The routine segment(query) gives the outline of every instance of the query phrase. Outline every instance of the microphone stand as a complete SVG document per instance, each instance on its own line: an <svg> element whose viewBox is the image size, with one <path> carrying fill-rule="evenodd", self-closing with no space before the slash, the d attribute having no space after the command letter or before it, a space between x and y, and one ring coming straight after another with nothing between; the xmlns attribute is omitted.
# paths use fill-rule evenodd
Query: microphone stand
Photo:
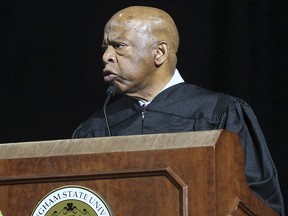
<svg viewBox="0 0 288 216"><path fill-rule="evenodd" d="M111 135L112 137L111 132L108 119L106 112L106 107L110 99L110 98L114 96L116 92L116 88L114 86L110 86L106 91L107 96L103 106L103 110L106 124L108 132L108 134L110 137Z"/></svg>

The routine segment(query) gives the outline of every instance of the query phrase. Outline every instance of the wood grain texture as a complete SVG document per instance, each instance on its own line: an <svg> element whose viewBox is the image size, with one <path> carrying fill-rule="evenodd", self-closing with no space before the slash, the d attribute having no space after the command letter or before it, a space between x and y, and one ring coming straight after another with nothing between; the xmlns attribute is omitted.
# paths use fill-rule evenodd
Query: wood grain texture
<svg viewBox="0 0 288 216"><path fill-rule="evenodd" d="M114 137L72 140L61 140L0 145L0 209L4 216L29 216L42 198L56 188L67 185L80 185L91 189L100 194L109 204L116 215L134 216L161 215L198 216L249 215L251 211L257 215L274 216L275 212L264 204L249 188L244 175L243 151L237 135L230 132L220 130L218 131L211 131ZM235 211L240 205L235 204L235 199L241 200L240 204L245 211Z"/></svg>

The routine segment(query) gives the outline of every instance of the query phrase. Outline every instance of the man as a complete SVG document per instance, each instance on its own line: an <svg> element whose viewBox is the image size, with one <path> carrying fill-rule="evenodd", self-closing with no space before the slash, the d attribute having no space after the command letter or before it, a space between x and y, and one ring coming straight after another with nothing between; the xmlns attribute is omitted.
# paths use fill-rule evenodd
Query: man
<svg viewBox="0 0 288 216"><path fill-rule="evenodd" d="M141 6L134 6L123 9L112 16L105 26L103 44L104 52L103 57L104 67L103 71L104 81L115 87L119 93L123 94L119 99L107 106L109 124L107 124L102 110L97 112L75 130L73 138L109 136L111 130L112 136L123 135L143 134L220 129L236 132L239 136L245 152L245 171L248 182L252 190L257 194L269 205L278 212L284 214L283 201L277 176L277 172L269 152L265 139L254 114L249 105L242 100L228 95L209 91L200 87L184 82L176 67L177 61L177 52L179 44L179 36L177 28L172 18L164 11L156 8Z"/></svg>

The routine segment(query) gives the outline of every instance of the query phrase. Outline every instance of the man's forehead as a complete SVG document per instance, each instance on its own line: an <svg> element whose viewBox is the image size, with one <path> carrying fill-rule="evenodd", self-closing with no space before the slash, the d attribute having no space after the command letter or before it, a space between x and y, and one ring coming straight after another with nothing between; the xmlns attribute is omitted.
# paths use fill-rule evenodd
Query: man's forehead
<svg viewBox="0 0 288 216"><path fill-rule="evenodd" d="M117 32L123 34L135 34L139 33L143 34L147 33L151 33L152 29L152 24L149 22L142 21L137 19L133 19L127 20L110 20L109 24L108 22L105 28L105 33L113 34L113 32Z"/></svg>

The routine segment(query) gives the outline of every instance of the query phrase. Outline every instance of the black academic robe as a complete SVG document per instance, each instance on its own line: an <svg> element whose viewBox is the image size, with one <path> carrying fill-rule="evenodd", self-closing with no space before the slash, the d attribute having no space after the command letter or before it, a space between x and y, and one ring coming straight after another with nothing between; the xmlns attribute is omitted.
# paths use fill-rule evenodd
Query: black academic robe
<svg viewBox="0 0 288 216"><path fill-rule="evenodd" d="M151 102L145 111L142 111L138 101L126 96L123 96L109 104L106 111L111 129L112 136L143 134L165 133L172 132L195 131L221 129L232 131L237 133L244 148L245 156L245 172L250 188L257 194L270 206L278 212L284 214L283 200L278 180L277 171L271 157L264 137L255 115L250 106L244 101L238 98L225 94L213 92L192 84L184 83L180 83L169 88L158 94ZM99 110L86 121L80 124L73 134L73 138L81 138L109 136L103 112L103 110Z"/></svg>

